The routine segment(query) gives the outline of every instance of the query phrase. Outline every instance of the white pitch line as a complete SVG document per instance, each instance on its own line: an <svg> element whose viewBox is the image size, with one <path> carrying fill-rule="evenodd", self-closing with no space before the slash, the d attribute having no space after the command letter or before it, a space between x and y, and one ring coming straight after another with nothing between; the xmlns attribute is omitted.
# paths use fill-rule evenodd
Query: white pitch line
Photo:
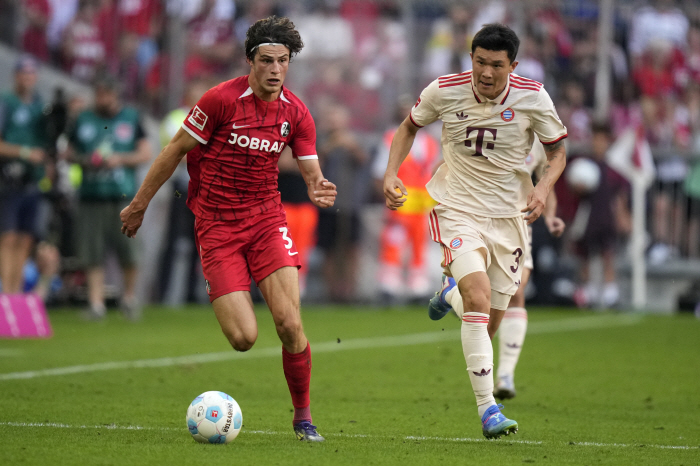
<svg viewBox="0 0 700 466"><path fill-rule="evenodd" d="M151 368L214 362L228 360L245 360L281 356L281 347L275 346L243 353L232 351L187 355L183 356L127 361L115 361L91 364L0 374L0 381L56 376L112 370L119 370L137 368ZM333 341L313 344L313 354L361 349L368 349L407 346L434 343L450 340L459 340L460 329L453 329L445 331L392 336L350 339L341 342ZM635 325L644 318L635 314L620 314L618 315L609 315L572 318L546 322L535 322L529 325L528 335Z"/></svg>
<svg viewBox="0 0 700 466"><path fill-rule="evenodd" d="M624 448L632 448L645 447L663 449L686 450L699 450L700 446L676 445L643 444L604 443L596 442L554 442L515 439L511 437L504 437L500 442L530 445L562 444L576 446L607 448L611 447ZM73 429L102 429L136 431L145 430L166 431L180 431L185 432L187 428L159 427L129 426L121 426L112 424L104 425L72 425L61 423L10 422L0 422L0 426L19 427L39 427ZM327 433L326 437L374 438L381 439L397 439L419 441L434 441L468 443L499 442L499 440L488 440L484 438L471 438L424 436L380 436L361 434ZM253 430L243 430L241 434L291 436L291 432L284 432Z"/></svg>

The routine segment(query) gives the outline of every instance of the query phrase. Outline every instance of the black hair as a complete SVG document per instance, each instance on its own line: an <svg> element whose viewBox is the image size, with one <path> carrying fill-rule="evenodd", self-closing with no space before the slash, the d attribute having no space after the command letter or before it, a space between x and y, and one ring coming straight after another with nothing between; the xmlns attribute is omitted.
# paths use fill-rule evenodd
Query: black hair
<svg viewBox="0 0 700 466"><path fill-rule="evenodd" d="M254 59L258 46L265 43L279 43L284 45L290 50L290 58L300 52L304 46L302 39L293 22L288 17L278 17L273 15L264 19L258 20L248 29L244 46L246 56L251 62Z"/></svg>
<svg viewBox="0 0 700 466"><path fill-rule="evenodd" d="M520 44L520 40L512 29L505 25L498 23L485 24L477 33L472 40L471 50L473 54L477 47L492 51L506 51L509 59L512 64L515 60Z"/></svg>

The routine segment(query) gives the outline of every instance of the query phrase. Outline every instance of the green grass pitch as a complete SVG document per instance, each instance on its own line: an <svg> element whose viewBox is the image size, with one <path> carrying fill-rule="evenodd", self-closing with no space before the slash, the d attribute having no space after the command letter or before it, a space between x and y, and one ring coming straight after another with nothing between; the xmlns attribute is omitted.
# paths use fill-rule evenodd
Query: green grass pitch
<svg viewBox="0 0 700 466"><path fill-rule="evenodd" d="M261 307L257 313L261 336L250 353L234 353L228 346L209 307L193 307L178 311L161 308L147 308L143 321L131 324L112 312L105 322L83 322L76 311L63 310L51 312L55 336L48 340L0 340L0 464L222 465L322 465L447 464L502 465L529 463L549 465L647 464L700 465L700 321L689 315L669 317L587 313L574 311L530 309L530 328L516 376L517 398L506 403L504 414L520 423L519 434L493 441L483 440L459 339L459 322L450 315L440 322L429 321L423 308L373 310L364 308L307 306L304 310L305 329L311 341L314 367L312 374L312 414L327 442L309 445L296 441L291 428L291 403L281 367L281 350L269 313ZM204 445L193 442L185 426L185 408L196 395L207 390L220 390L231 394L242 407L244 426L238 438L229 445Z"/></svg>

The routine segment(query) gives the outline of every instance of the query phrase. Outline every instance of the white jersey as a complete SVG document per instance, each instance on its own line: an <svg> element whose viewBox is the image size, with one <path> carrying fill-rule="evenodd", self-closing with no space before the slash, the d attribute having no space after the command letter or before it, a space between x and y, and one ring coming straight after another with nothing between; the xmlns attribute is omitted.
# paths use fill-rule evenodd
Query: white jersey
<svg viewBox="0 0 700 466"><path fill-rule="evenodd" d="M430 194L438 203L469 213L494 218L516 217L522 215L521 210L525 208L527 195L533 186L525 164L536 136L544 144L552 144L566 137L568 132L557 115L551 99L540 83L511 73L504 91L493 100L480 96L472 84L472 71L440 77L425 88L410 114L411 121L420 128L439 119L443 121L441 143L445 162L426 186Z"/></svg>

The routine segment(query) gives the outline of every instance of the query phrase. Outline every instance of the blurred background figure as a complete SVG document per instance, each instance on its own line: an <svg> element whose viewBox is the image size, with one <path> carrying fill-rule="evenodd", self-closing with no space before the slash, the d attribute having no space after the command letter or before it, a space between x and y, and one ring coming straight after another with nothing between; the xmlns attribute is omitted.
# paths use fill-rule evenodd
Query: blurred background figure
<svg viewBox="0 0 700 466"><path fill-rule="evenodd" d="M612 141L608 123L597 123L592 126L592 142L588 154L574 159L568 165L563 176L567 183L558 183L557 193L560 216L568 225L568 239L573 242L573 250L579 261L579 287L574 295L574 300L578 307L596 307L609 308L619 304L620 294L616 276L616 255L618 251L618 240L631 232L631 218L629 208L629 184L622 176L609 167L606 161L606 155ZM591 261L598 256L602 261L603 274L600 278L592 274Z"/></svg>
<svg viewBox="0 0 700 466"><path fill-rule="evenodd" d="M43 102L36 92L38 65L32 56L24 55L16 62L14 73L14 89L3 94L0 98L0 278L3 293L20 293L23 289L23 267L30 255L35 241L41 236L40 214L41 194L37 183L44 177L45 145L43 122Z"/></svg>
<svg viewBox="0 0 700 466"><path fill-rule="evenodd" d="M194 239L194 215L186 204L189 180L186 164L187 160L185 155L172 177L174 193L170 207L169 225L161 259L160 274L161 299L169 306L178 307L191 300L196 300L198 288L203 293L204 288L200 262ZM190 110L210 87L203 81L192 81L187 87L183 106L168 113L161 123L160 130L160 140L162 148L167 145L181 127ZM207 299L205 292L202 298Z"/></svg>
<svg viewBox="0 0 700 466"><path fill-rule="evenodd" d="M101 33L99 21L100 5L99 0L80 0L75 18L65 28L62 35L62 61L65 68L73 77L84 82L89 82L104 68L106 59L106 47Z"/></svg>
<svg viewBox="0 0 700 466"><path fill-rule="evenodd" d="M139 318L135 292L137 273L137 244L121 234L120 212L131 201L136 191L136 168L150 159L151 151L138 111L121 103L119 84L111 76L100 76L95 83L95 99L94 108L82 112L77 118L69 135L70 144L69 156L82 166L83 172L77 216L76 247L79 259L87 269L88 300L89 306L87 317L99 320L106 315L105 298L105 278L104 265L109 249L115 251L123 272L124 289L121 295L121 309L129 319Z"/></svg>
<svg viewBox="0 0 700 466"><path fill-rule="evenodd" d="M281 194L281 200L287 215L287 225L297 249L301 266L298 273L299 279L300 297L305 297L307 284L309 256L316 243L316 232L319 216L319 209L311 203L307 193L307 187L296 162L292 155L292 151L287 147L283 151L278 162L279 171L278 188Z"/></svg>
<svg viewBox="0 0 700 466"><path fill-rule="evenodd" d="M417 301L432 294L431 283L427 275L425 256L428 239L427 214L436 204L429 195L425 186L441 159L439 142L427 132L417 132L411 151L399 169L398 174L408 191L408 197L402 208L395 211L385 209L385 224L381 234L378 283L384 299L390 303L401 297L407 297ZM397 103L394 125L384 133L381 145L372 165L372 174L375 180L375 187L380 194L383 190L383 178L388 161L391 143L399 124L409 115L410 109L414 102L412 96L402 95Z"/></svg>
<svg viewBox="0 0 700 466"><path fill-rule="evenodd" d="M325 209L320 212L318 227L318 244L324 254L323 275L329 300L336 302L353 302L356 298L355 292L359 256L358 251L361 230L360 211L367 199L369 188L369 178L367 172L369 158L367 152L361 147L357 138L349 127L350 116L347 109L337 104L332 104L327 107L319 124L318 145L319 158L324 175L329 179L336 180L338 195L333 209Z"/></svg>

